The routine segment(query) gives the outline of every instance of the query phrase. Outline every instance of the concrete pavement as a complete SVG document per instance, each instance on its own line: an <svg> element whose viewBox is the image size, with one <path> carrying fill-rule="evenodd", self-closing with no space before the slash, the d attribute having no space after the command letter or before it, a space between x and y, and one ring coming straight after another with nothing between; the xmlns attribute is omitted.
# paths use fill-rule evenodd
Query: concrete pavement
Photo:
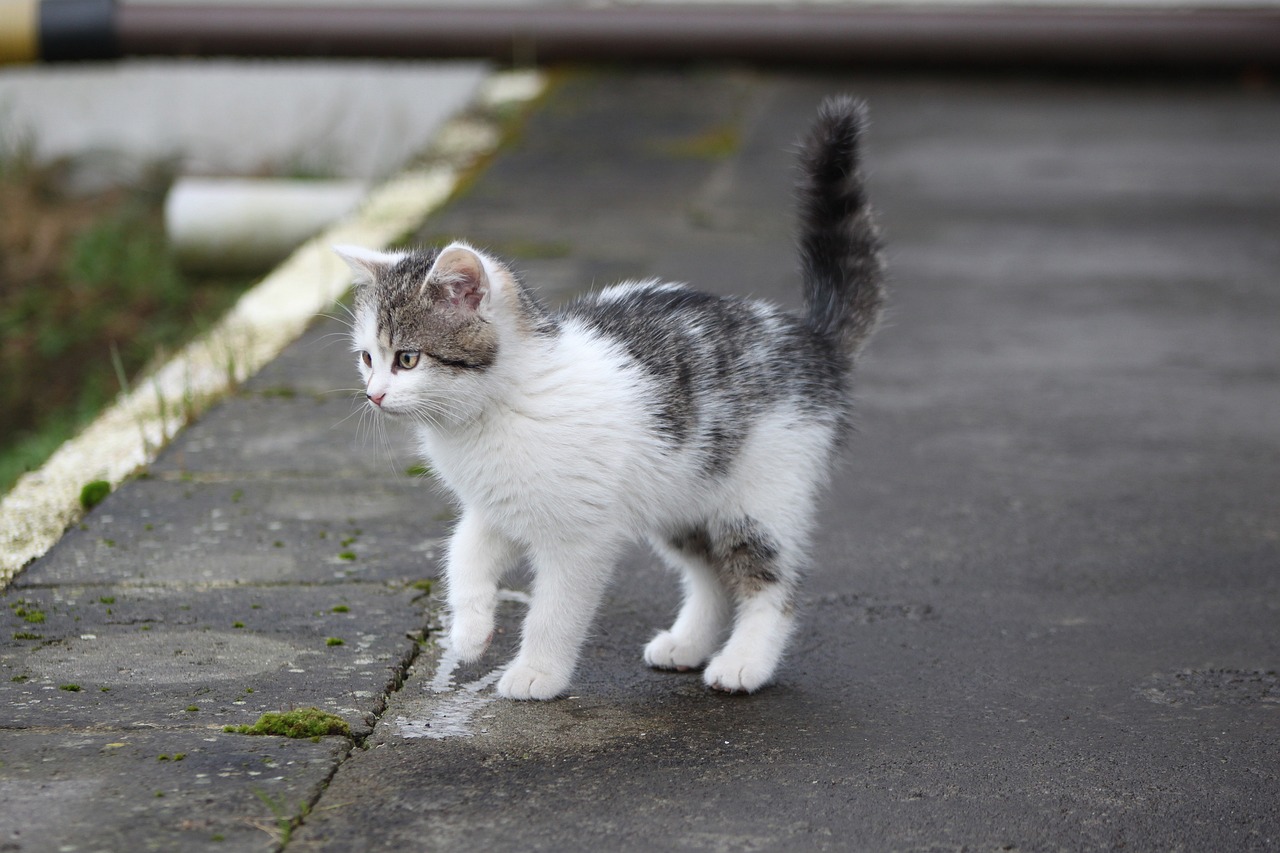
<svg viewBox="0 0 1280 853"><path fill-rule="evenodd" d="M184 434L143 477L117 491L4 594L0 701L7 710L0 780L0 842L19 850L102 849L476 850L579 849L1269 849L1280 845L1280 379L1277 133L1275 92L1226 82L1105 82L695 70L569 73L512 146L450 207L422 225L420 241L458 234L512 257L551 300L626 276L664 276L795 304L790 147L825 93L851 91L872 103L868 168L890 247L894 305L860 377L860 428L825 506L801 630L778 685L749 698L708 694L695 676L646 670L639 649L675 608L676 584L637 549L621 567L569 697L536 706L496 700L490 686L514 642L522 602L517 577L494 649L476 666L459 667L431 640L439 605L426 588L451 514L395 431L362 428L340 322L327 320ZM296 741L223 734L222 724L252 722L261 712L311 704L344 716L355 736Z"/></svg>

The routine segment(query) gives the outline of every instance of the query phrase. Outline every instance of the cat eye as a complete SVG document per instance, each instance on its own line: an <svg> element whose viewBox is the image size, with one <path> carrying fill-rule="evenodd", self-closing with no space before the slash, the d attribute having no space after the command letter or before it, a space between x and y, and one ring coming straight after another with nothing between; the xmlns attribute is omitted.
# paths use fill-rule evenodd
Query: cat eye
<svg viewBox="0 0 1280 853"><path fill-rule="evenodd" d="M408 370L413 368L419 363L420 354L415 351L399 351L396 355L396 363L399 368Z"/></svg>
<svg viewBox="0 0 1280 853"><path fill-rule="evenodd" d="M372 361L370 353L366 351L362 351L360 355L364 365L367 367L372 367Z"/></svg>

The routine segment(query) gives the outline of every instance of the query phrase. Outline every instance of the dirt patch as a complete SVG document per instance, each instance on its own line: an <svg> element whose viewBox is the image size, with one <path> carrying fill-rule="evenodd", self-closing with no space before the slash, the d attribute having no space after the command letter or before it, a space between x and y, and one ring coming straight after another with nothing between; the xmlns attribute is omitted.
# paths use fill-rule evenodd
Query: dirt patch
<svg viewBox="0 0 1280 853"><path fill-rule="evenodd" d="M172 175L158 166L129 184L87 191L74 189L75 163L36 164L19 152L0 150L0 493L24 471L34 467L151 364L213 322L250 283L243 279L194 278L180 271L171 256L163 233L162 204Z"/></svg>

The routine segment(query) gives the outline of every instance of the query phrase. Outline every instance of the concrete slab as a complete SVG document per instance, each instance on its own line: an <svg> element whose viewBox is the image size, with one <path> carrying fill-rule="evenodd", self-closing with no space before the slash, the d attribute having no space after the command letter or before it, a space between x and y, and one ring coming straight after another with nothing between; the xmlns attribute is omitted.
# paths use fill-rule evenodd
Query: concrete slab
<svg viewBox="0 0 1280 853"><path fill-rule="evenodd" d="M345 717L358 737L367 733L418 647L411 633L425 631L426 619L417 603L422 590L378 584L346 583L334 586L76 586L12 589L5 594L4 632L0 640L0 699L6 707L6 726L21 728L192 728L220 730L223 725L253 723L264 712L314 706ZM23 617L33 612L43 615L38 625Z"/></svg>
<svg viewBox="0 0 1280 853"><path fill-rule="evenodd" d="M58 584L143 584L338 583L352 581L388 581L403 584L429 577L452 511L431 483L396 469L375 471L383 480L273 478L268 472L255 479L210 473L184 478L147 480L111 496L75 529L68 532L43 561L18 576L13 587L20 589Z"/></svg>
<svg viewBox="0 0 1280 853"><path fill-rule="evenodd" d="M6 815L0 841L8 850L157 851L277 850L281 839L281 817L286 820L317 795L334 766L350 749L348 740L330 737L318 742L203 732L138 730L127 732L90 732L6 731L4 761L0 765L0 801Z"/></svg>

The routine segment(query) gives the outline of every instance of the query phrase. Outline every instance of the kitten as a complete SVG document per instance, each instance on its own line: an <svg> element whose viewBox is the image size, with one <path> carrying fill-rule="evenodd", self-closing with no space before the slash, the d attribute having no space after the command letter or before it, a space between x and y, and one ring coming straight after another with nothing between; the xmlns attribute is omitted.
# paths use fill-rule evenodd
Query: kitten
<svg viewBox="0 0 1280 853"><path fill-rule="evenodd" d="M465 661L480 657L492 639L499 578L523 555L532 563L533 587L518 654L497 683L500 695L517 699L550 699L565 691L615 563L628 543L643 537L683 579L684 601L673 625L648 642L643 657L652 668L682 670L704 667L704 683L723 692L752 692L771 682L791 633L816 501L849 428L852 363L878 320L884 298L879 244L857 162L865 109L848 98L825 101L800 157L800 251L805 309L799 317L757 301L709 295L678 284L643 281L615 285L549 313L501 261L460 241L439 250L386 253L338 247L356 276L353 340L370 408L410 423L436 473L462 506L445 567L451 646Z"/></svg>

